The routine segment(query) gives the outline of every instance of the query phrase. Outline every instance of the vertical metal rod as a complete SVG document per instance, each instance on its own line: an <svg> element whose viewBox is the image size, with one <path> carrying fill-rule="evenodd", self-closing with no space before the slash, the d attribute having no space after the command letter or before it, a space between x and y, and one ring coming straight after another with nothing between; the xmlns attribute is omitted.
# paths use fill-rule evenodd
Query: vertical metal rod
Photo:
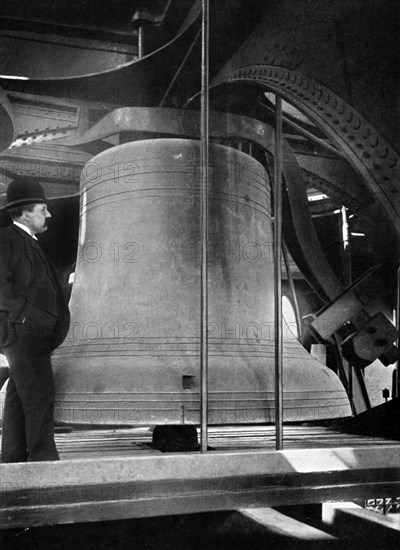
<svg viewBox="0 0 400 550"><path fill-rule="evenodd" d="M274 325L275 347L275 412L276 434L276 449L279 450L283 449L283 364L282 360L283 352L282 321L282 267L281 260L282 238L282 99L276 95L275 98L275 151L274 174L274 290Z"/></svg>
<svg viewBox="0 0 400 550"><path fill-rule="evenodd" d="M343 275L344 283L346 287L350 285L352 281L351 264L351 255L349 235L349 226L348 224L346 207L343 206L341 209L341 228L342 244L343 246L342 251L342 255Z"/></svg>
<svg viewBox="0 0 400 550"><path fill-rule="evenodd" d="M400 371L399 373L400 365L400 337L397 340L397 346L398 350L397 357L397 361L395 373L395 382L394 386L395 397L400 397ZM400 267L398 267L397 272L397 283L396 318L396 327L399 332L400 328Z"/></svg>
<svg viewBox="0 0 400 550"><path fill-rule="evenodd" d="M209 147L209 53L208 49L209 35L209 0L202 0L202 31L201 88L201 141L200 146L201 168L201 180L200 197L201 207L200 211L201 217L201 237L202 241L201 252L201 351L200 355L201 369L201 452L206 454L208 437L207 431L208 417L208 296L208 264L207 260L208 238L208 167L209 161L208 157Z"/></svg>
<svg viewBox="0 0 400 550"><path fill-rule="evenodd" d="M341 234L342 246L341 254L343 274L343 281L346 287L350 285L352 281L351 264L351 256L349 234L349 228L346 207L342 205L340 212L340 216L339 220ZM349 398L354 399L354 373L352 364L348 362L348 378Z"/></svg>
<svg viewBox="0 0 400 550"><path fill-rule="evenodd" d="M143 57L144 53L144 27L143 23L139 26L138 31L138 56L140 60Z"/></svg>

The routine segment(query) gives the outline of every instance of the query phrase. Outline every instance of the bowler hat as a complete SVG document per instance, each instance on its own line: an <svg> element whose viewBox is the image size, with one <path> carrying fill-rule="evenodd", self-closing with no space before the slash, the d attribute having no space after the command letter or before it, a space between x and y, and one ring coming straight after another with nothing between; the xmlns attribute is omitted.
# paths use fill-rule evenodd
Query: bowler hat
<svg viewBox="0 0 400 550"><path fill-rule="evenodd" d="M36 203L43 203L47 202L43 188L38 182L27 182L14 180L8 185L7 192L7 203L1 208L4 209Z"/></svg>

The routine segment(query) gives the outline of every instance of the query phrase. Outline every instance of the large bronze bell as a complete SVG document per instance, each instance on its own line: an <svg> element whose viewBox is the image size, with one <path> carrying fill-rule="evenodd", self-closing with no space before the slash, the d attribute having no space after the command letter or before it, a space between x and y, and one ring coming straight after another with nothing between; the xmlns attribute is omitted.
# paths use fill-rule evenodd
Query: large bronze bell
<svg viewBox="0 0 400 550"><path fill-rule="evenodd" d="M53 359L57 391L56 419L67 423L101 425L198 423L200 404L200 274L199 141L179 139L156 139L129 143L112 148L95 157L84 169L81 180L81 221L76 274L71 300L72 325L66 341L55 353ZM210 424L274 422L273 260L270 211L270 188L267 174L259 163L246 154L221 145L210 147L209 234L209 418ZM345 391L336 375L306 352L287 329L284 336L284 420L290 421L332 418L352 414Z"/></svg>

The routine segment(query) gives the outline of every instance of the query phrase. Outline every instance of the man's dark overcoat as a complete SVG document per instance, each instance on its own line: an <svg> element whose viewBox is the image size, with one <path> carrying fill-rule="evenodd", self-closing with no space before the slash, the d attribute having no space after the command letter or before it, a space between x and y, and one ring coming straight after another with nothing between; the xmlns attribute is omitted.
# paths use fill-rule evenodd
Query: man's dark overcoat
<svg viewBox="0 0 400 550"><path fill-rule="evenodd" d="M50 359L51 352L62 343L68 331L69 321L69 312L55 268L45 254L37 240L14 224L0 231L0 346L9 363L10 375L7 388L3 420L2 455L2 462L14 462L58 459L58 455L54 442L53 416L55 391Z"/></svg>

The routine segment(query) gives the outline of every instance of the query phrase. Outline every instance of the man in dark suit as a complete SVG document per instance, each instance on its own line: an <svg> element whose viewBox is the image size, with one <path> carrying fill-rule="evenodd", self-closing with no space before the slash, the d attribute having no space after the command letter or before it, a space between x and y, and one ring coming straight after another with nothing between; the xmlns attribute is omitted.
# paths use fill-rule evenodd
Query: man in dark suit
<svg viewBox="0 0 400 550"><path fill-rule="evenodd" d="M54 407L55 391L50 358L52 351L63 342L68 330L69 313L55 268L42 250L36 235L47 230L47 221L51 216L48 210L43 189L39 183L13 181L7 189L7 203L3 208L7 209L13 221L12 225L0 231L0 347L8 360L10 372L5 401L2 436L2 462L14 462L58 460L58 454L54 440Z"/></svg>

